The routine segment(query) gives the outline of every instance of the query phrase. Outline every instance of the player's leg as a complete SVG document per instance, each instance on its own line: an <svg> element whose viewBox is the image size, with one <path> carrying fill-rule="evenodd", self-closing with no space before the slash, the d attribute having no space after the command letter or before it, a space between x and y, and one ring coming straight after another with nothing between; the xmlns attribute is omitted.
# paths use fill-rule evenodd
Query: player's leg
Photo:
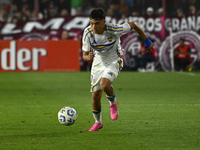
<svg viewBox="0 0 200 150"><path fill-rule="evenodd" d="M111 84L113 83L108 79L104 77L101 79L101 80L100 84L101 88L106 94L108 96L114 96L114 90Z"/></svg>
<svg viewBox="0 0 200 150"><path fill-rule="evenodd" d="M112 85L112 81L111 83L110 79L108 79L104 77L101 80L100 85L102 89L105 93L107 98L110 103L110 110L111 118L112 120L116 120L118 117L118 111L117 100L115 95L113 86Z"/></svg>
<svg viewBox="0 0 200 150"><path fill-rule="evenodd" d="M92 105L93 109L92 110L95 121L95 124L91 127L89 131L97 131L103 127L103 125L101 117L101 104L102 90L99 90L92 93Z"/></svg>
<svg viewBox="0 0 200 150"><path fill-rule="evenodd" d="M119 74L123 66L123 61L121 58L115 62L113 62L108 66L106 66L106 68L103 73L102 78L100 82L101 89L106 93L106 96L110 103L110 110L111 118L112 120L116 120L118 117L118 103L114 92L114 88L113 88L112 84Z"/></svg>
<svg viewBox="0 0 200 150"><path fill-rule="evenodd" d="M90 90L92 93L92 110L95 121L95 123L91 128L89 131L98 131L103 125L101 117L101 104L102 90L100 86L100 81L102 77L102 75L105 69L102 62L100 61L93 61L91 72L91 90Z"/></svg>
<svg viewBox="0 0 200 150"><path fill-rule="evenodd" d="M113 85L112 87L112 82L108 79L103 77L101 80L100 84L103 91L105 92L106 96L110 103L112 105L116 103L116 100Z"/></svg>
<svg viewBox="0 0 200 150"><path fill-rule="evenodd" d="M93 110L92 111L94 116L95 122L101 123L101 104L102 90L98 90L100 91L93 92L92 95L92 108Z"/></svg>

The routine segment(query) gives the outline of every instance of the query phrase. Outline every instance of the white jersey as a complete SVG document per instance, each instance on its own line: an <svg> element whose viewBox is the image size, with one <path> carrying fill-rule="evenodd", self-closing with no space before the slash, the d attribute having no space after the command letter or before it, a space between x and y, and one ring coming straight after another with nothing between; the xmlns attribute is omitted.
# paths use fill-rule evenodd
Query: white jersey
<svg viewBox="0 0 200 150"><path fill-rule="evenodd" d="M106 62L110 62L115 61L121 57L123 56L121 44L120 46L120 37L125 34L129 32L130 30L131 29L129 24L127 23L125 23L121 25L115 25L111 23L105 23L105 31L101 34L95 34L92 30L91 26L88 26L84 31L82 41L82 50L89 52L92 48L95 54L94 61Z"/></svg>

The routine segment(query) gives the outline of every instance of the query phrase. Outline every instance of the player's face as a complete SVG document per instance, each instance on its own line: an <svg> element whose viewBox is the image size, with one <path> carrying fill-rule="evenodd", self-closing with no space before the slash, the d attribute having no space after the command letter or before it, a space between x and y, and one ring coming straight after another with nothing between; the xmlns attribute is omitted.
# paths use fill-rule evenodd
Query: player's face
<svg viewBox="0 0 200 150"><path fill-rule="evenodd" d="M102 34L104 32L105 20L102 20L90 19L90 24L92 29L94 33L98 34Z"/></svg>

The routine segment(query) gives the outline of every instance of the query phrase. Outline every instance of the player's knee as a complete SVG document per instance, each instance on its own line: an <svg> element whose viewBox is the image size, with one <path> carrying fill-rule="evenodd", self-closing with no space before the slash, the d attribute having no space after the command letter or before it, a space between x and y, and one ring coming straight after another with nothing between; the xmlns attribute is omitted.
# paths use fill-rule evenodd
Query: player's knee
<svg viewBox="0 0 200 150"><path fill-rule="evenodd" d="M102 90L104 91L110 87L108 86L110 86L108 82L101 82L100 85Z"/></svg>

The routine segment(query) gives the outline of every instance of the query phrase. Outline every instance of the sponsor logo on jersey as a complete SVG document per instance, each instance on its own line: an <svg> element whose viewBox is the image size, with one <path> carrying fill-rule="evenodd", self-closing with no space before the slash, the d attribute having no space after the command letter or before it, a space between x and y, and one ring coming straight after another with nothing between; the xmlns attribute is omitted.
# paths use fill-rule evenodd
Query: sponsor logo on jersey
<svg viewBox="0 0 200 150"><path fill-rule="evenodd" d="M94 40L92 44L96 44L98 43Z"/></svg>
<svg viewBox="0 0 200 150"><path fill-rule="evenodd" d="M113 74L112 72L107 72L107 75L108 73L111 77Z"/></svg>

